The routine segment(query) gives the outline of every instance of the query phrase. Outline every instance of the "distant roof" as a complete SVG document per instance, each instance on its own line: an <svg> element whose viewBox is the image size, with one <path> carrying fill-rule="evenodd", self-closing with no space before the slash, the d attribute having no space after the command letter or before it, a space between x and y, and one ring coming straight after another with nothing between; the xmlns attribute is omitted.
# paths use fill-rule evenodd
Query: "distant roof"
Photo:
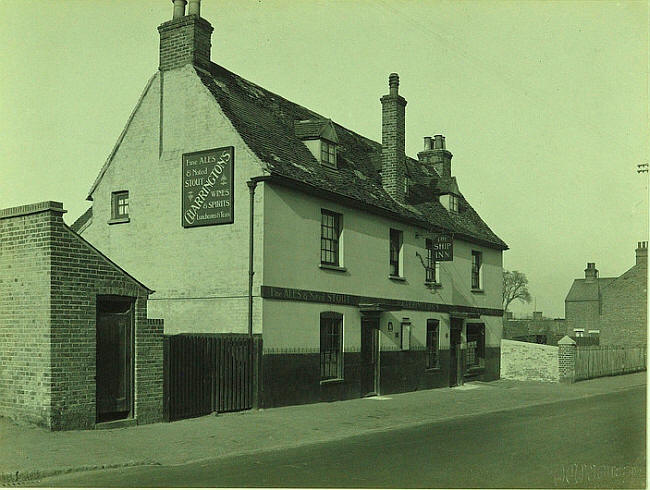
<svg viewBox="0 0 650 490"><path fill-rule="evenodd" d="M78 217L75 221L70 227L74 232L78 233L83 227L92 217L92 206L90 206L82 215Z"/></svg>
<svg viewBox="0 0 650 490"><path fill-rule="evenodd" d="M612 278L613 280L607 283L604 287L608 287L615 288L623 282L631 279L637 275L641 271L647 278L647 260L643 260L633 266L617 278Z"/></svg>
<svg viewBox="0 0 650 490"><path fill-rule="evenodd" d="M592 281L587 281L584 279L575 279L568 294L567 295L565 301L569 302L578 301L598 301L600 298L600 290L616 279L611 277L607 277L603 278L597 278Z"/></svg>
<svg viewBox="0 0 650 490"><path fill-rule="evenodd" d="M408 202L404 205L399 204L388 195L381 184L381 144L364 137L306 108L285 99L211 62L208 72L195 67L199 76L246 143L263 163L271 176L281 177L284 183L293 183L320 190L358 202L371 209L386 211L399 218L436 231L452 232L462 238L499 249L508 249L507 245L493 232L459 192L454 180L441 181L435 170L411 158L405 162L408 177L411 183ZM321 165L296 133L297 121L310 121L298 124L298 134L303 137L313 135L326 123L332 124L338 140L337 171ZM441 191L441 185L452 192L457 192L461 198L461 213L449 212L432 195Z"/></svg>

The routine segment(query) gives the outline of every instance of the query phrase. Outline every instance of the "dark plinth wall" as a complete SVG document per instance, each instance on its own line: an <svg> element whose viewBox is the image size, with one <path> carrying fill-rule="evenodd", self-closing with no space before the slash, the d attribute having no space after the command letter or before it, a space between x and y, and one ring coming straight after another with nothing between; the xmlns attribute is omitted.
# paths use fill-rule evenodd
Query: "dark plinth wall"
<svg viewBox="0 0 650 490"><path fill-rule="evenodd" d="M361 397L360 378L360 352L344 352L344 379L339 381L320 382L320 353L280 354L263 354L262 365L259 408L264 408L357 398ZM426 369L426 351L381 351L380 356L380 394L384 395L449 386L449 350L440 351L440 367L435 369ZM466 373L465 379L487 381L499 379L500 357L500 347L491 348L487 347L486 351L485 368Z"/></svg>

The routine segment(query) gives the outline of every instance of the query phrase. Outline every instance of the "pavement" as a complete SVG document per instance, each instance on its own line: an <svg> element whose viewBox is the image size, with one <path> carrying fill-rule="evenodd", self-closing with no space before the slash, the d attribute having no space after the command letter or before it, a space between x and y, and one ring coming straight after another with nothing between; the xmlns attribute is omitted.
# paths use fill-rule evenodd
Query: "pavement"
<svg viewBox="0 0 650 490"><path fill-rule="evenodd" d="M578 399L646 386L646 372L601 378L571 384L562 384L505 380L490 382L472 382L456 388L444 388L368 398L214 415L168 423L159 423L132 427L100 430L51 432L44 429L16 424L9 420L0 418L0 484L9 485L70 472L143 465L174 465L213 460L221 457L256 453L342 439L368 433L409 427L464 417Z"/></svg>

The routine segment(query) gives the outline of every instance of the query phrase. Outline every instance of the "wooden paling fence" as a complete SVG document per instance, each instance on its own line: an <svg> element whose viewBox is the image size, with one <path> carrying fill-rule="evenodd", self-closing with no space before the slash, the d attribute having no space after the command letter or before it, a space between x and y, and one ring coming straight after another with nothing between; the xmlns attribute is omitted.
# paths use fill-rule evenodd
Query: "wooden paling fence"
<svg viewBox="0 0 650 490"><path fill-rule="evenodd" d="M575 379L580 380L589 379L598 377L622 374L645 370L646 368L646 347L591 346L578 346L576 350Z"/></svg>
<svg viewBox="0 0 650 490"><path fill-rule="evenodd" d="M244 410L252 408L256 402L259 366L262 349L261 337L236 334L179 334L165 337L164 372L164 399L165 419L170 421L205 415L215 412L226 412Z"/></svg>

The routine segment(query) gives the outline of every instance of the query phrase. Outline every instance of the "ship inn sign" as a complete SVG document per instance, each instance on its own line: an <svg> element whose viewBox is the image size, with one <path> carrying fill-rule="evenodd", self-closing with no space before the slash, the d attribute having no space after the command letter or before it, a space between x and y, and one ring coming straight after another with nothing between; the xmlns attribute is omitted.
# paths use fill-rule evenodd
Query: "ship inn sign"
<svg viewBox="0 0 650 490"><path fill-rule="evenodd" d="M432 258L433 260L442 262L447 261L453 261L453 236L450 234L439 234L431 236L430 241L431 239Z"/></svg>

